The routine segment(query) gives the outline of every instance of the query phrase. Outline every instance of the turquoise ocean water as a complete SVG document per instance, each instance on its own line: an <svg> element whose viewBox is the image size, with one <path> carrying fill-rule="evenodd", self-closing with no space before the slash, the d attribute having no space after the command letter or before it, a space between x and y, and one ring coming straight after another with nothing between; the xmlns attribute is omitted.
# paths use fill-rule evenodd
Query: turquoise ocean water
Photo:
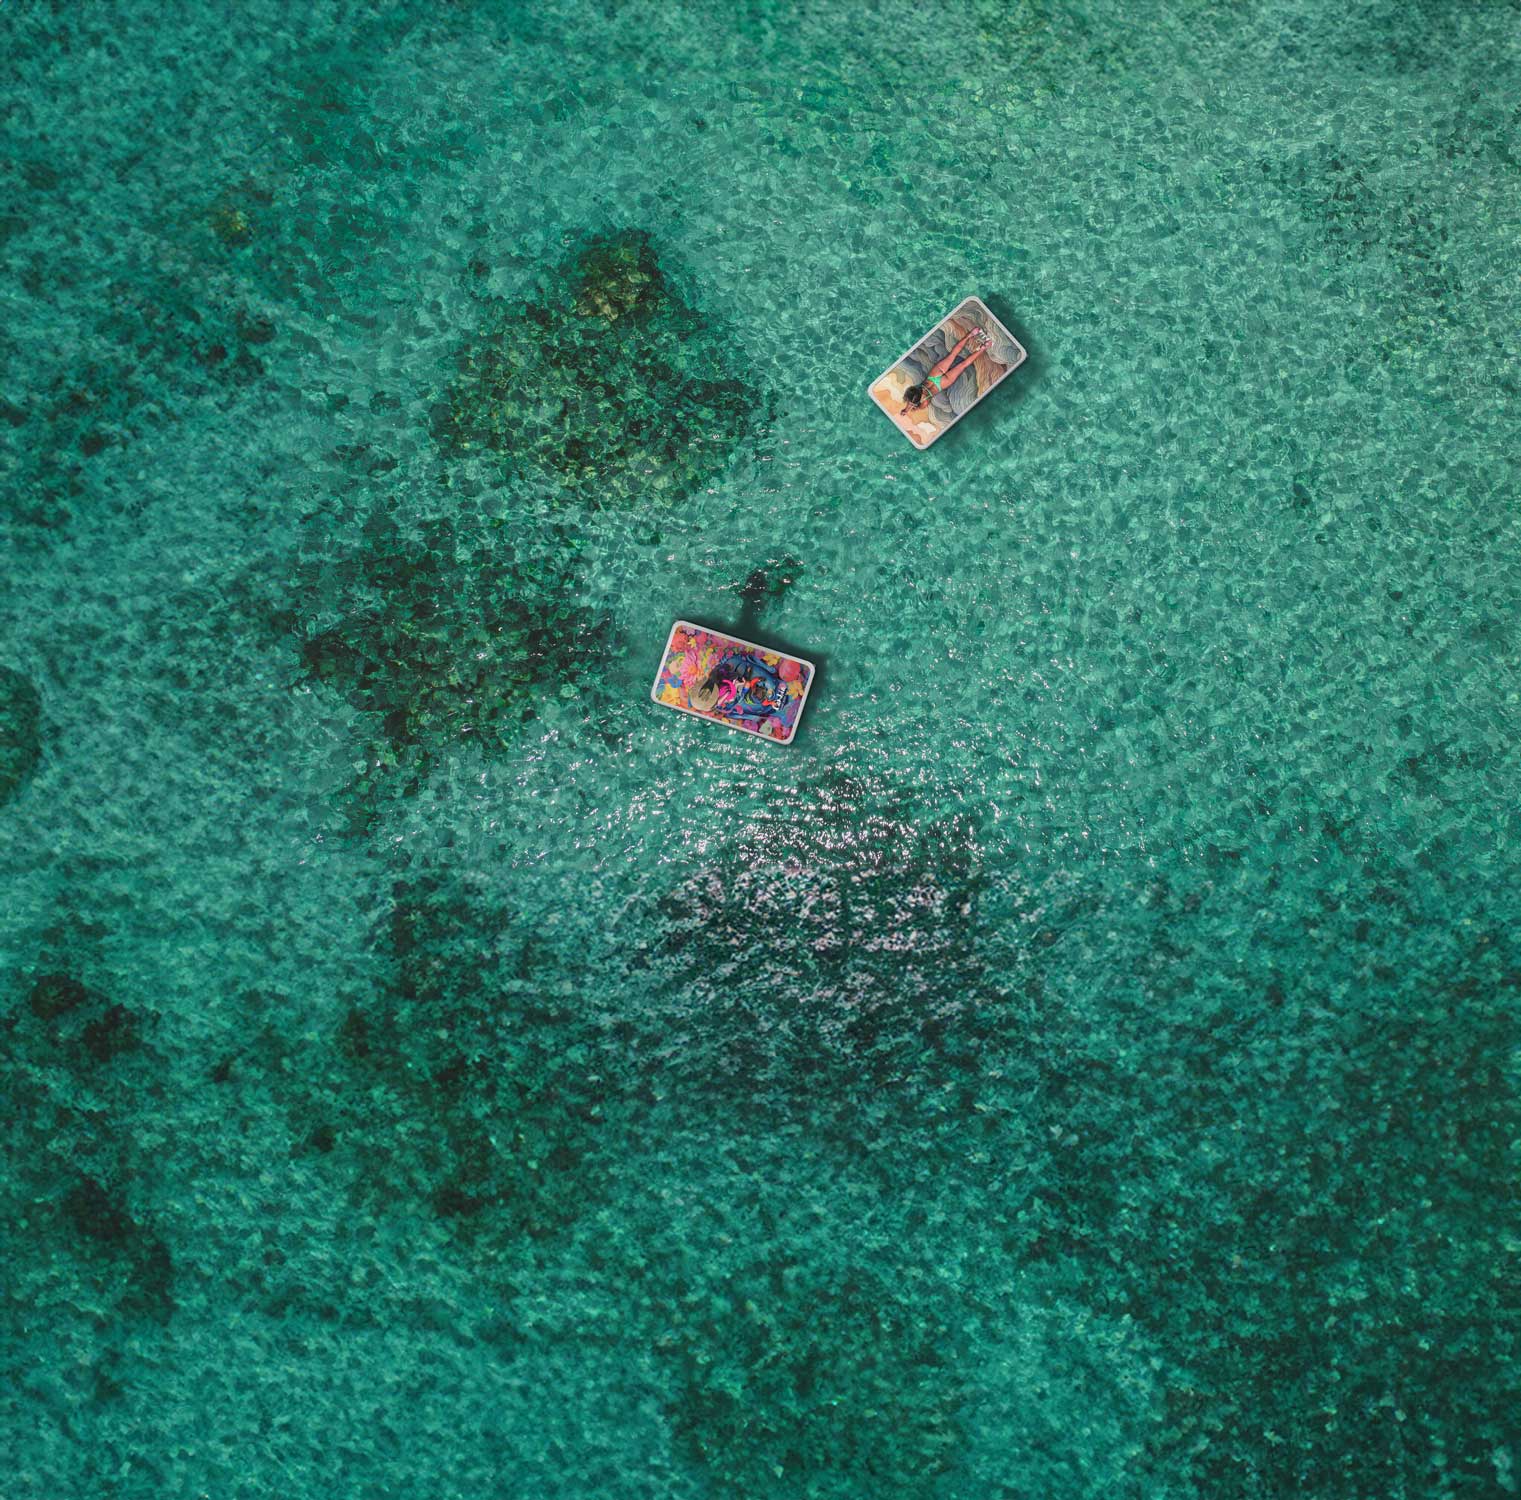
<svg viewBox="0 0 1521 1500"><path fill-rule="evenodd" d="M0 1088L4 1102L0 1489L10 1497L552 1497L556 1500L1174 1500L1501 1497L1521 1491L1521 1116L1517 397L1521 392L1521 12L1513 2L666 4L8 4L0 8L5 87L0 180ZM780 750L652 706L648 685L674 617L778 643L821 664L796 745ZM973 292L1029 345L1030 362L931 451L916 454L864 395L886 362Z"/></svg>

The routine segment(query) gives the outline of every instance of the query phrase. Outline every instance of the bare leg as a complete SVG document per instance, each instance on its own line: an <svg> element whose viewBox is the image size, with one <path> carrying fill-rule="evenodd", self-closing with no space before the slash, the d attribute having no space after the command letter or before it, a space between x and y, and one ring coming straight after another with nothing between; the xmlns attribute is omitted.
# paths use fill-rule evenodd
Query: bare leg
<svg viewBox="0 0 1521 1500"><path fill-rule="evenodd" d="M974 364L982 351L969 356L954 367L945 377L942 389L951 385L966 369Z"/></svg>
<svg viewBox="0 0 1521 1500"><path fill-rule="evenodd" d="M961 338L942 360L937 363L929 373L933 375L944 374L953 365L964 346L975 336L982 333L981 328L974 328Z"/></svg>

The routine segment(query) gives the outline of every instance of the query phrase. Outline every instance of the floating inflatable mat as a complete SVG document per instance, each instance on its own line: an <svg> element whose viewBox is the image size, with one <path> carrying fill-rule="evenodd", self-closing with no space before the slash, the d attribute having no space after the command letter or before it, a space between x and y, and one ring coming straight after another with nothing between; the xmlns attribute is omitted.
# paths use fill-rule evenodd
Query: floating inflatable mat
<svg viewBox="0 0 1521 1500"><path fill-rule="evenodd" d="M869 396L918 449L927 448L973 408L1026 359L1028 353L979 298L968 297L868 387Z"/></svg>
<svg viewBox="0 0 1521 1500"><path fill-rule="evenodd" d="M755 734L776 744L791 742L816 671L812 663L678 619L672 627L652 691L654 701L683 712Z"/></svg>

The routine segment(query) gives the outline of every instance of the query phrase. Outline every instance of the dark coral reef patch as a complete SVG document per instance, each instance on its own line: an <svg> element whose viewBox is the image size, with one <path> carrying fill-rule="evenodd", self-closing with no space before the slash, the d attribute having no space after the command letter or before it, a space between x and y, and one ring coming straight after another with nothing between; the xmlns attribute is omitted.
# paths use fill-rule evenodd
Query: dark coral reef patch
<svg viewBox="0 0 1521 1500"><path fill-rule="evenodd" d="M408 526L383 504L365 524L360 544L326 558L308 556L299 567L294 609L304 623L300 640L301 663L313 679L330 684L372 720L365 769L356 785L362 804L369 804L382 782L401 774L403 787L414 787L445 748L468 743L497 748L532 707L536 695L572 685L594 665L609 628L607 621L575 600L575 541L561 531L544 544L517 546L501 524L474 526L450 516L428 518Z"/></svg>
<svg viewBox="0 0 1521 1500"><path fill-rule="evenodd" d="M832 772L794 796L785 812L753 821L732 845L694 869L658 901L653 965L664 982L668 1055L679 1059L685 1088L755 1120L835 1109L859 1131L892 1114L895 1101L959 1075L989 1027L1003 1026L1012 1012L1008 997L991 985L978 938L983 881L975 821L961 811L938 815L910 804L889 808L858 778Z"/></svg>
<svg viewBox="0 0 1521 1500"><path fill-rule="evenodd" d="M1419 316L1453 322L1463 289L1458 280L1449 229L1443 221L1443 206L1390 181L1401 164L1322 145L1302 149L1285 159L1264 159L1259 164L1264 180L1316 230L1327 248L1339 259L1355 262L1381 252L1398 276L1402 291L1414 300Z"/></svg>
<svg viewBox="0 0 1521 1500"><path fill-rule="evenodd" d="M730 343L712 321L687 304L644 231L590 237L546 278L534 302L496 304L485 325L460 353L458 371L435 415L435 435L446 453L484 452L495 455L507 471L547 478L567 497L609 505L680 499L719 474L760 416L765 397L742 382Z"/></svg>
<svg viewBox="0 0 1521 1500"><path fill-rule="evenodd" d="M121 1316L140 1315L162 1322L172 1314L173 1262L166 1244L134 1200L146 1163L138 1139L138 1118L162 1096L157 1062L146 1040L146 1018L60 967L78 934L65 933L65 942L51 946L36 970L17 976L0 1017L0 1092L7 1101L0 1136L12 1165L0 1204L7 1221L28 1226L27 1250L10 1268L20 1300L37 1294L55 1275L60 1256Z"/></svg>
<svg viewBox="0 0 1521 1500"><path fill-rule="evenodd" d="M1018 1116L1052 1144L1018 1196L992 1214L1014 1260L1084 1281L1086 1300L1132 1317L1176 1364L1154 1455L1164 1467L1191 1474L1198 1494L1306 1492L1337 1499L1413 1486L1435 1493L1488 1492L1514 1394L1505 1376L1507 1325L1502 1226L1492 1206L1521 1117L1509 1074L1521 964L1514 938L1477 912L1466 924L1424 921L1411 904L1430 893L1340 829L1334 868L1313 904L1259 916L1249 952L1208 968L1191 960L1193 952L1228 952L1235 904L1204 886L1180 900L1160 881L1149 899L1161 964L1146 963L1139 987L1119 979L1078 1009L1056 1003L1056 989L1078 992L1053 949L1031 1088ZM1182 985L1167 976L1182 960L1196 977Z"/></svg>
<svg viewBox="0 0 1521 1500"><path fill-rule="evenodd" d="M722 1279L700 1279L683 1287L669 1309L670 1326L657 1345L683 1372L671 1421L679 1446L709 1472L713 1495L742 1500L760 1494L838 1500L878 1494L909 1499L936 1495L964 1440L957 1416L966 1388L955 1367L949 1331L928 1298L902 1301L876 1271L852 1265L843 1257L800 1262L778 1246L770 1266L752 1251Z"/></svg>
<svg viewBox="0 0 1521 1500"><path fill-rule="evenodd" d="M187 258L172 270L134 266L103 286L89 321L65 347L66 354L21 404L0 403L0 419L8 431L0 432L0 516L35 528L61 528L108 493L104 478L113 461L140 439L200 407L232 404L263 379L267 368L259 353L277 337L273 322L245 300L245 289L223 276L209 275Z"/></svg>
<svg viewBox="0 0 1521 1500"><path fill-rule="evenodd" d="M621 1114L614 1059L594 1014L592 988L496 906L475 877L438 868L409 873L396 883L382 931L390 962L390 979L352 1004L334 1041L344 1065L311 1104L322 1133L311 1145L325 1155L341 1145L356 1168L358 1191L390 1202L421 1201L467 1236L486 1236L499 1244L545 1238L570 1225L594 1200L609 1171L608 1152Z"/></svg>
<svg viewBox="0 0 1521 1500"><path fill-rule="evenodd" d="M0 667L0 805L12 797L35 766L41 756L41 700L37 689L25 676L11 668Z"/></svg>

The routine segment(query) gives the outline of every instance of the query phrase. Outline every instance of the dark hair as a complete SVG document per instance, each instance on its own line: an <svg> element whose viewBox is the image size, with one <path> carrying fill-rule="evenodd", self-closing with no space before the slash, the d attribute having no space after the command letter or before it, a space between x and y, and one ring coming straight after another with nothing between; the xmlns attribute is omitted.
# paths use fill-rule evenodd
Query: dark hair
<svg viewBox="0 0 1521 1500"><path fill-rule="evenodd" d="M907 387L903 393L903 400L908 403L916 405L922 400L924 393L924 387L922 383Z"/></svg>

